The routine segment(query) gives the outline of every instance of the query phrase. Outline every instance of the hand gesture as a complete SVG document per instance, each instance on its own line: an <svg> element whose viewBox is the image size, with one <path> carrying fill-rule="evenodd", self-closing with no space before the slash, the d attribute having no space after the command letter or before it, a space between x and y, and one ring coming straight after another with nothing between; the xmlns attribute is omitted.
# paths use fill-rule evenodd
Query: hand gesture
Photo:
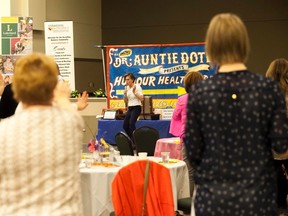
<svg viewBox="0 0 288 216"><path fill-rule="evenodd" d="M54 96L53 101L59 106L68 110L72 110L70 101L69 99L71 90L70 89L67 83L60 81L58 81L58 83L55 89L54 90Z"/></svg>
<svg viewBox="0 0 288 216"><path fill-rule="evenodd" d="M125 86L124 93L125 96L127 93L127 86Z"/></svg>
<svg viewBox="0 0 288 216"><path fill-rule="evenodd" d="M77 100L77 110L80 111L84 110L88 105L88 99L89 93L88 95L87 91L84 91L81 96L81 94L78 95Z"/></svg>
<svg viewBox="0 0 288 216"><path fill-rule="evenodd" d="M70 97L70 93L71 91L67 83L60 81L58 81L58 83L54 91L54 100L56 101L63 98L68 99Z"/></svg>

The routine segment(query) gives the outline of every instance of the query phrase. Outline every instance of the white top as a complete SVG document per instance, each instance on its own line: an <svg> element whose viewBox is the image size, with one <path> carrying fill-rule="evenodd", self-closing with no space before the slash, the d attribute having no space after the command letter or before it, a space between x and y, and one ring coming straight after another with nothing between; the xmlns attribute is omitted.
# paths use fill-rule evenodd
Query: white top
<svg viewBox="0 0 288 216"><path fill-rule="evenodd" d="M141 105L141 100L134 94L143 95L142 93L142 89L140 85L136 84L133 84L136 86L135 94L133 93L133 89L134 85L131 89L128 85L127 88L127 93L128 103L128 107L130 106L134 106Z"/></svg>

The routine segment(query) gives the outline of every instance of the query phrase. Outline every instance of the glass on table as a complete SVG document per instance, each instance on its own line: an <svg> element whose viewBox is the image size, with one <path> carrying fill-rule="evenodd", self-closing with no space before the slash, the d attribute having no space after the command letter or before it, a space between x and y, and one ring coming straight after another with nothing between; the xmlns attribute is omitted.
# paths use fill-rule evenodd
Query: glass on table
<svg viewBox="0 0 288 216"><path fill-rule="evenodd" d="M88 158L86 159L85 160L85 167L89 168L92 167L93 162L94 164L94 159L92 158Z"/></svg>
<svg viewBox="0 0 288 216"><path fill-rule="evenodd" d="M161 156L163 164L164 163L169 163L170 153L171 152L161 152Z"/></svg>
<svg viewBox="0 0 288 216"><path fill-rule="evenodd" d="M122 161L121 154L120 156L120 151L115 150L114 153L114 158L116 162L121 163Z"/></svg>
<svg viewBox="0 0 288 216"><path fill-rule="evenodd" d="M99 155L102 162L107 162L109 160L110 152L111 154L109 147L100 147L99 150Z"/></svg>
<svg viewBox="0 0 288 216"><path fill-rule="evenodd" d="M138 153L138 157L140 160L144 160L148 158L147 157L148 153L146 152L140 152Z"/></svg>

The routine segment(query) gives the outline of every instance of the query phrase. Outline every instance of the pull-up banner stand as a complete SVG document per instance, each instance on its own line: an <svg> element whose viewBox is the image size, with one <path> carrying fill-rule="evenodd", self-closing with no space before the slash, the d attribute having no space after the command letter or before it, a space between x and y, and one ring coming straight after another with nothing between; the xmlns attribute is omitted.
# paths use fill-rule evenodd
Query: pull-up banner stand
<svg viewBox="0 0 288 216"><path fill-rule="evenodd" d="M71 90L75 90L75 80L74 57L74 51L73 28L73 21L56 21L54 22L45 22L44 28L45 30L45 48L46 54L52 56L58 64L60 71L60 73L63 78L70 86Z"/></svg>

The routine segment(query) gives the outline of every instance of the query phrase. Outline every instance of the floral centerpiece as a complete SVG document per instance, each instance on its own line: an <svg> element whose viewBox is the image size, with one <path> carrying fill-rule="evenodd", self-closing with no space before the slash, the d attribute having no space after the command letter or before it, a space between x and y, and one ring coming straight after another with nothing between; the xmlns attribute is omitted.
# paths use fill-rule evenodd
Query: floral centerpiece
<svg viewBox="0 0 288 216"><path fill-rule="evenodd" d="M107 143L102 137L99 141L93 138L89 140L89 142L87 147L89 152L99 151L103 152L101 151L108 151L109 149L110 148L108 143Z"/></svg>
<svg viewBox="0 0 288 216"><path fill-rule="evenodd" d="M98 142L96 145L96 139L92 138L92 140L91 138L88 144L87 148L89 152L93 152L97 150L98 148L98 144L97 146Z"/></svg>
<svg viewBox="0 0 288 216"><path fill-rule="evenodd" d="M105 163L108 161L114 161L114 148L107 143L102 136L101 139L98 135L96 136L92 131L88 124L85 121L86 126L89 130L92 136L92 137L89 141L87 146L87 150L93 155L94 162L99 162L102 164L104 161Z"/></svg>

